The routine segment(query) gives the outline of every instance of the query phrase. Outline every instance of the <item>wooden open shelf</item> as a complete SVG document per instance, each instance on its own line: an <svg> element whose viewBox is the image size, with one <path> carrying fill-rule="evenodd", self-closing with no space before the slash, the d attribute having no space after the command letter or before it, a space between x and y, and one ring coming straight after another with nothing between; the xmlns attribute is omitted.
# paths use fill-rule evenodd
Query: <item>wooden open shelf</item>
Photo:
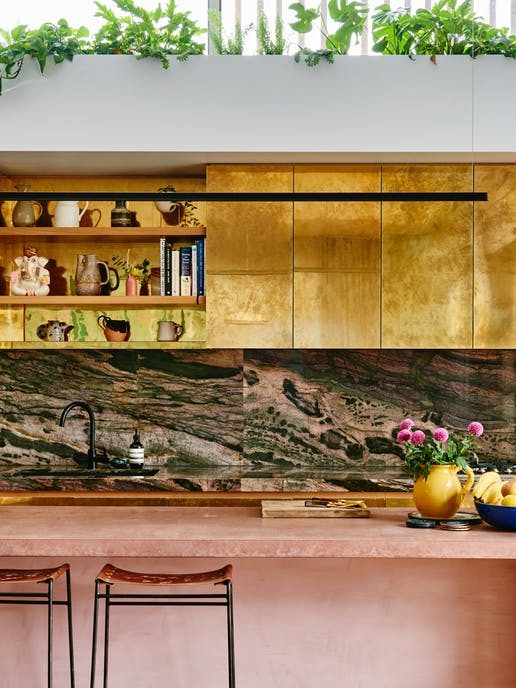
<svg viewBox="0 0 516 688"><path fill-rule="evenodd" d="M83 242L87 240L92 241L107 241L121 239L127 240L133 243L144 243L151 239L159 238L163 236L170 236L179 239L206 237L206 227L194 227L168 226L158 227L127 227L123 228L103 227L74 227L70 228L52 227L6 227L0 228L0 239L21 240L31 238L43 238L53 241L59 241L65 239L69 241L79 240Z"/></svg>
<svg viewBox="0 0 516 688"><path fill-rule="evenodd" d="M204 308L206 303L206 296L200 296L112 296L79 296L64 295L60 296L0 296L0 305L7 306L27 306L40 307L55 306L87 308L96 306L100 306L109 308L115 306L126 306L147 308L153 306L169 307L180 306L199 307Z"/></svg>

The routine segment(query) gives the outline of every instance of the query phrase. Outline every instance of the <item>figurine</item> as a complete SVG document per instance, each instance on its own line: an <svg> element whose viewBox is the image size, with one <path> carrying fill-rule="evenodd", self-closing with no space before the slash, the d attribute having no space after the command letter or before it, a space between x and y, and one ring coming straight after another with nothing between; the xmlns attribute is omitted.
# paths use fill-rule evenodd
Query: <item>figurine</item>
<svg viewBox="0 0 516 688"><path fill-rule="evenodd" d="M31 247L27 247L24 251L24 255L15 258L14 263L19 267L11 273L11 290L13 295L44 296L49 295L50 273L44 266L49 262L45 257L38 256L37 248Z"/></svg>

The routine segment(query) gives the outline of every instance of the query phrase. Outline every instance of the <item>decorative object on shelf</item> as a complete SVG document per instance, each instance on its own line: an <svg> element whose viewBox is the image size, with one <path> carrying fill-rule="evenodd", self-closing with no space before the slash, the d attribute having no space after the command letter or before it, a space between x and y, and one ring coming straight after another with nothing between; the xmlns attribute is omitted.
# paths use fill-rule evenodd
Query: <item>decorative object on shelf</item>
<svg viewBox="0 0 516 688"><path fill-rule="evenodd" d="M88 201L82 211L79 210L78 201L63 200L57 202L55 208L53 224L56 227L79 227L80 221L88 207Z"/></svg>
<svg viewBox="0 0 516 688"><path fill-rule="evenodd" d="M90 209L86 206L81 212L79 224L80 227L97 227L100 222L102 214L100 209L96 208ZM99 214L95 222L93 217L94 213Z"/></svg>
<svg viewBox="0 0 516 688"><path fill-rule="evenodd" d="M137 286L138 284L136 277L133 275L127 275L125 283L125 292L126 296L136 296L138 292Z"/></svg>
<svg viewBox="0 0 516 688"><path fill-rule="evenodd" d="M109 266L103 261L99 261L97 256L93 254L78 254L75 276L75 287L76 295L81 296L91 296L100 295L101 291L101 286L107 284L109 280ZM105 278L102 279L100 271L99 264L103 264L105 271Z"/></svg>
<svg viewBox="0 0 516 688"><path fill-rule="evenodd" d="M158 324L157 337L157 341L178 341L184 332L184 327L178 324L173 321L159 321Z"/></svg>
<svg viewBox="0 0 516 688"><path fill-rule="evenodd" d="M130 322L125 320L117 320L109 318L110 317L104 314L97 317L97 323L102 330L107 341L118 342L128 341L130 337Z"/></svg>
<svg viewBox="0 0 516 688"><path fill-rule="evenodd" d="M54 320L48 320L47 323L39 325L37 329L37 337L44 341L61 342L69 341L68 336L70 332L74 329L74 325L69 325L65 322Z"/></svg>
<svg viewBox="0 0 516 688"><path fill-rule="evenodd" d="M474 474L468 463L468 459L478 460L473 448L474 439L482 435L484 430L482 424L476 421L470 423L467 428L467 435L458 439L449 434L445 428L437 428L431 433L418 429L413 430L415 423L409 417L400 423L397 439L404 447L404 458L408 469L415 479L413 495L415 504L422 516L433 518L447 518L453 516L459 509L463 499L472 487L474 480ZM468 475L463 487L456 475L460 469Z"/></svg>
<svg viewBox="0 0 516 688"><path fill-rule="evenodd" d="M16 257L14 261L17 267L11 274L11 291L13 295L20 296L45 296L49 294L50 276L49 271L44 267L48 262L47 258L38 255L37 249L33 247L26 247L24 251L24 255Z"/></svg>
<svg viewBox="0 0 516 688"><path fill-rule="evenodd" d="M112 292L116 291L119 288L120 282L118 271L114 268L108 265L106 261L99 261L98 265L100 272L101 280L100 295L110 296ZM110 273L114 274L114 284L110 278ZM107 272L105 271L107 266Z"/></svg>
<svg viewBox="0 0 516 688"><path fill-rule="evenodd" d="M129 464L131 468L138 468L143 466L144 462L144 447L141 442L138 430L136 429L133 436L133 440L129 447Z"/></svg>
<svg viewBox="0 0 516 688"><path fill-rule="evenodd" d="M165 200L163 201L155 201L155 206L160 212L164 220L167 225L176 226L199 227L201 225L195 214L197 206L188 201L177 201ZM158 188L158 192L176 192L175 187L169 185L167 186Z"/></svg>
<svg viewBox="0 0 516 688"><path fill-rule="evenodd" d="M131 226L134 227L140 227L141 225L137 218L137 211L130 211L131 219Z"/></svg>
<svg viewBox="0 0 516 688"><path fill-rule="evenodd" d="M12 215L12 222L14 227L34 227L36 223L43 211L41 204L37 201L25 200L18 200L14 207ZM27 185L17 185L16 188L19 193L27 193L31 188ZM34 206L38 207L39 213L37 217L34 212Z"/></svg>
<svg viewBox="0 0 516 688"><path fill-rule="evenodd" d="M111 227L131 227L132 220L131 211L127 208L125 200L115 200L115 207L111 211Z"/></svg>
<svg viewBox="0 0 516 688"><path fill-rule="evenodd" d="M150 261L146 258L140 263L130 263L130 248L127 252L127 256L125 259L119 256L113 256L112 259L114 265L123 269L127 277L126 282L126 287L125 291L127 296L133 296L137 295L137 283L139 282L143 287L144 283L147 287L147 296L148 294L148 283L150 276Z"/></svg>
<svg viewBox="0 0 516 688"><path fill-rule="evenodd" d="M53 226L53 214L50 213L48 208L49 204L49 200L41 200L40 204L42 208L42 211L39 217L36 221L35 226L48 228Z"/></svg>

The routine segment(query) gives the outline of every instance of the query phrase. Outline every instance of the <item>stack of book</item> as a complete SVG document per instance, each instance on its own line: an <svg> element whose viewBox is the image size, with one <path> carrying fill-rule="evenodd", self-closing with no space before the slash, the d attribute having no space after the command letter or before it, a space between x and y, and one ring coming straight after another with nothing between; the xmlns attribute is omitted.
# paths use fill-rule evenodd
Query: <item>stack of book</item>
<svg viewBox="0 0 516 688"><path fill-rule="evenodd" d="M173 239L166 237L160 237L160 296L205 296L205 238L200 238L188 245L184 245L184 242L174 243Z"/></svg>

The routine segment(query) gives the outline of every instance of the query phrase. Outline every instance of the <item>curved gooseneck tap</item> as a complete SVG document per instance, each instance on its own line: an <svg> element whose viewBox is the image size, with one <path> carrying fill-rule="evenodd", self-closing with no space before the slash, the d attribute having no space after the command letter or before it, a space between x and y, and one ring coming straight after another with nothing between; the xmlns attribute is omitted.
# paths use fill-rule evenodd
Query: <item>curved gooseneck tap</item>
<svg viewBox="0 0 516 688"><path fill-rule="evenodd" d="M93 410L89 404L83 401L75 401L68 404L63 410L59 422L59 426L64 427L66 419L70 411L75 408L80 408L86 411L89 417L89 439L88 462L88 468L92 469L96 468L95 432L95 418Z"/></svg>

